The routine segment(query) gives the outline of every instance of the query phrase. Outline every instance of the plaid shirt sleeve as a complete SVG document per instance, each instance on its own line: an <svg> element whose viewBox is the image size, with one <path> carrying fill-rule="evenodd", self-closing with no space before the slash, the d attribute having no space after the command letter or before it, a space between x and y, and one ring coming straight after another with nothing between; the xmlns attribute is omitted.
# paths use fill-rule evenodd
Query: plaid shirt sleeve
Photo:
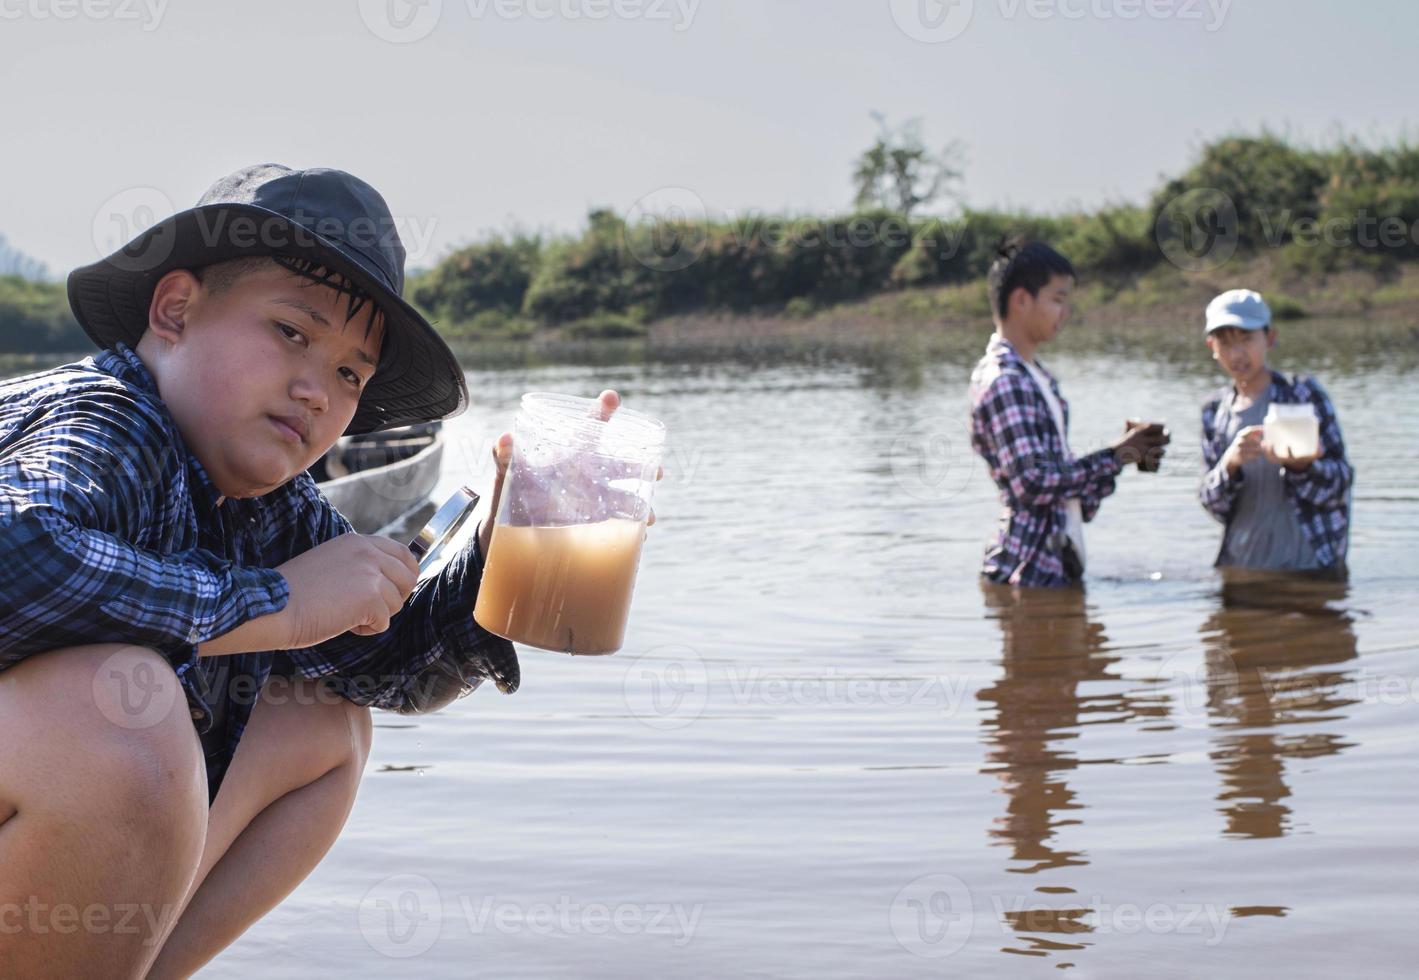
<svg viewBox="0 0 1419 980"><path fill-rule="evenodd" d="M18 429L0 452L0 604L0 650L9 655L33 653L62 646L101 642L128 642L195 659L194 644L217 637L251 619L283 609L289 594L284 578L271 569L242 567L202 549L160 555L157 529L178 459L164 425L141 401L121 389L87 390L47 403L40 418Z"/></svg>
<svg viewBox="0 0 1419 980"><path fill-rule="evenodd" d="M1345 448L1336 412L1331 401L1322 386L1311 377L1297 378L1294 385L1297 394L1303 396L1315 407L1319 422L1322 453L1305 471L1298 472L1283 468L1283 476L1297 497L1319 509L1330 509L1345 506L1353 478L1353 470L1346 457Z"/></svg>
<svg viewBox="0 0 1419 980"><path fill-rule="evenodd" d="M1218 521L1225 523L1232 510L1241 487L1241 474L1231 475L1220 461L1228 448L1225 431L1217 429L1217 415L1221 402L1221 398L1214 398L1205 405L1202 412L1202 438L1203 478L1199 490L1199 499L1206 510Z"/></svg>
<svg viewBox="0 0 1419 980"><path fill-rule="evenodd" d="M348 632L310 648L284 651L284 656L296 673L309 678L327 678L336 691L352 702L409 714L436 710L490 678L503 693L514 693L520 682L519 666L512 643L479 627L472 616L484 564L475 540L448 561L439 573L420 581L385 631L368 637ZM298 543L295 554L354 529L304 474L292 487L300 497L303 516L297 533L308 538Z"/></svg>
<svg viewBox="0 0 1419 980"><path fill-rule="evenodd" d="M1043 412L1029 376L1003 371L994 378L976 410L993 447L1001 476L1007 481L1012 499L1025 506L1052 506L1074 497L1093 504L1084 508L1092 518L1100 499L1112 491L1120 466L1112 450L1106 448L1070 461L1050 451L1037 434L1054 424Z"/></svg>

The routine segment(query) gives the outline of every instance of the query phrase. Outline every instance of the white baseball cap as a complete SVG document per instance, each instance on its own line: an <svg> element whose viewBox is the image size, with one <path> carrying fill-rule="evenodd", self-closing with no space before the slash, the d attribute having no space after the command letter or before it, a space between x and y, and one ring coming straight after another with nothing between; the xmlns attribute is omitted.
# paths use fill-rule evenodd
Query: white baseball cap
<svg viewBox="0 0 1419 980"><path fill-rule="evenodd" d="M1206 334L1225 327L1236 327L1248 331L1261 329L1270 325L1272 317L1269 306L1257 292L1245 289L1235 289L1223 293L1211 301L1206 310Z"/></svg>

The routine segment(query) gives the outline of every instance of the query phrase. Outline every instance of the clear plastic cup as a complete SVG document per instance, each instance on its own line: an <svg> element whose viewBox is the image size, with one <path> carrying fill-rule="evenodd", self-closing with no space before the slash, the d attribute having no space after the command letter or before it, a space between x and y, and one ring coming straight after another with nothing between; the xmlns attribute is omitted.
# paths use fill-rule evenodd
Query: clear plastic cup
<svg viewBox="0 0 1419 980"><path fill-rule="evenodd" d="M1263 421L1264 440L1277 455L1283 458L1291 457L1306 458L1317 455L1319 451L1319 419L1312 402L1297 404L1272 403Z"/></svg>
<svg viewBox="0 0 1419 980"><path fill-rule="evenodd" d="M518 643L582 656L614 653L622 644L665 436L664 425L648 415L620 408L608 420L601 418L598 400L548 393L525 394L513 429L513 453L495 520L473 617L483 628Z"/></svg>

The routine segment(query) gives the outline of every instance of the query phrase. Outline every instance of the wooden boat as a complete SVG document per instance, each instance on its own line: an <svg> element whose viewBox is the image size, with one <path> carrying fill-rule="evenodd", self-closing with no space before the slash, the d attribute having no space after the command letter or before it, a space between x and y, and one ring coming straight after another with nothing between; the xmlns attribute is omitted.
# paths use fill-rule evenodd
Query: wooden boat
<svg viewBox="0 0 1419 980"><path fill-rule="evenodd" d="M413 522L430 505L428 499L439 479L444 449L442 422L432 422L358 436L343 437L309 470L323 493L360 533L373 534L394 526Z"/></svg>

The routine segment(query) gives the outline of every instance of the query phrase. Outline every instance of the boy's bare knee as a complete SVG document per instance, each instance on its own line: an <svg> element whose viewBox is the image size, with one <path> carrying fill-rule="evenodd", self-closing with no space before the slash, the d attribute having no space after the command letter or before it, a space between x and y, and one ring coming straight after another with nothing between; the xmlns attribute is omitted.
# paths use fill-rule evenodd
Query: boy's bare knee
<svg viewBox="0 0 1419 980"><path fill-rule="evenodd" d="M0 740L15 750L0 767L0 796L17 809L73 813L76 809L116 820L140 836L160 839L205 822L206 788L204 760L183 693L171 666L153 650L128 645L108 644L60 649L32 657L0 676Z"/></svg>
<svg viewBox="0 0 1419 980"><path fill-rule="evenodd" d="M357 772L362 772L372 748L373 730L371 710L367 707L347 703L346 705L351 734L352 752L352 764Z"/></svg>
<svg viewBox="0 0 1419 980"><path fill-rule="evenodd" d="M362 772L371 748L373 728L369 710L339 697L317 681L271 678L253 714L242 743L259 756L275 752L289 759L285 746L300 744L304 749L290 773L301 785L338 769L353 770L357 777ZM243 750L239 747L237 759L241 759Z"/></svg>
<svg viewBox="0 0 1419 980"><path fill-rule="evenodd" d="M12 811L0 826L0 902L26 902L35 897L50 905L115 908L121 902L152 911L150 930L75 936L29 933L0 937L0 962L17 968L17 975L135 975L154 953L149 945L168 925L198 867L207 830L207 794L202 752L183 698L167 703L176 677L164 659L144 648L107 645L61 649L32 657L0 674L0 815Z"/></svg>

